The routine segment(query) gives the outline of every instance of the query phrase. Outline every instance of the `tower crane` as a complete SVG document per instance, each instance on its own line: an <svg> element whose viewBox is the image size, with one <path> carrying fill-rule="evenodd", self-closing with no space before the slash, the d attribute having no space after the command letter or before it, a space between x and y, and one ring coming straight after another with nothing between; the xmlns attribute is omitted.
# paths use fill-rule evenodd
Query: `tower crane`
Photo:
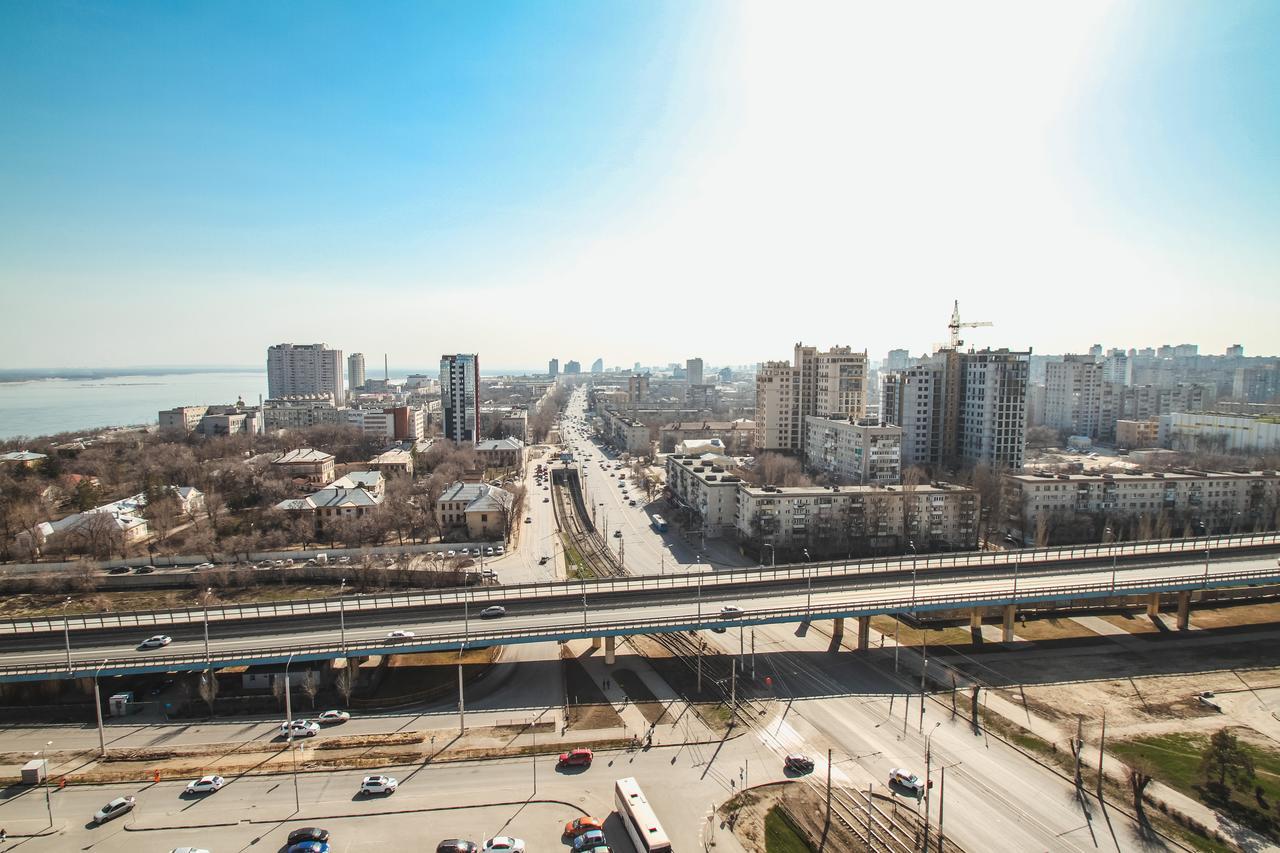
<svg viewBox="0 0 1280 853"><path fill-rule="evenodd" d="M961 328L991 327L994 323L987 321L965 322L961 322L958 307L958 300L955 300L951 320L948 326L950 334L950 349L958 349L965 342L959 338L959 332Z"/></svg>

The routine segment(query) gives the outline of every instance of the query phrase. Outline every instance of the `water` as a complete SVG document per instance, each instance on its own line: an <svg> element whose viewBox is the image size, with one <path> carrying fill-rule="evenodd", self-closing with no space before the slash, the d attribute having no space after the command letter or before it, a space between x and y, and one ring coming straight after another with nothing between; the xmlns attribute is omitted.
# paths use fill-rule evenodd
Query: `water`
<svg viewBox="0 0 1280 853"><path fill-rule="evenodd" d="M0 438L45 435L110 426L156 424L159 410L185 405L233 404L239 396L249 405L257 405L259 395L266 395L267 379L264 371L191 373L121 376L98 379L50 379L0 383Z"/></svg>

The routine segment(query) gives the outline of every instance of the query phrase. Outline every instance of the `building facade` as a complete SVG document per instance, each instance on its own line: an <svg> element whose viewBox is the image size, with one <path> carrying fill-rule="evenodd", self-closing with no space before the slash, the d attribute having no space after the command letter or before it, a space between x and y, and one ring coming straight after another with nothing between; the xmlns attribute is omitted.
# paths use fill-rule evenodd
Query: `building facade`
<svg viewBox="0 0 1280 853"><path fill-rule="evenodd" d="M1157 445L1159 437L1158 421L1152 420L1138 420L1118 419L1116 423L1116 429L1115 442L1117 447L1125 449L1151 448Z"/></svg>
<svg viewBox="0 0 1280 853"><path fill-rule="evenodd" d="M673 454L666 456L666 498L677 510L686 513L685 527L699 532L708 540L732 535L736 528L737 492L741 480L724 467L710 462L698 455Z"/></svg>
<svg viewBox="0 0 1280 853"><path fill-rule="evenodd" d="M760 451L803 452L805 433L804 418L810 415L861 418L866 415L868 366L866 352L857 353L846 347L836 347L824 352L814 347L796 343L792 361L769 361L761 364L756 374L756 449Z"/></svg>
<svg viewBox="0 0 1280 853"><path fill-rule="evenodd" d="M338 408L332 396L328 394L320 395L298 395L264 400L262 412L264 425L266 430L299 429L324 424L337 424L343 422L342 410Z"/></svg>
<svg viewBox="0 0 1280 853"><path fill-rule="evenodd" d="M479 438L479 377L478 354L458 354L441 356L440 377L442 405L442 425L445 438L458 442L469 442L474 444Z"/></svg>
<svg viewBox="0 0 1280 853"><path fill-rule="evenodd" d="M273 398L298 395L329 394L336 401L344 401L346 392L343 371L343 355L341 350L329 349L324 343L299 345L284 343L269 347L267 355L268 385L268 395Z"/></svg>
<svg viewBox="0 0 1280 853"><path fill-rule="evenodd" d="M1157 442L1160 447L1186 452L1250 454L1255 453L1272 453L1280 451L1280 417L1269 415L1248 416L1214 412L1192 413L1175 412L1159 416Z"/></svg>
<svg viewBox="0 0 1280 853"><path fill-rule="evenodd" d="M895 425L882 425L867 419L853 421L810 416L806 418L805 463L809 470L826 474L837 485L872 484L892 485L901 481L901 452L903 429Z"/></svg>
<svg viewBox="0 0 1280 853"><path fill-rule="evenodd" d="M347 378L348 390L353 393L363 387L366 382L366 373L365 358L362 353L351 353L347 359Z"/></svg>

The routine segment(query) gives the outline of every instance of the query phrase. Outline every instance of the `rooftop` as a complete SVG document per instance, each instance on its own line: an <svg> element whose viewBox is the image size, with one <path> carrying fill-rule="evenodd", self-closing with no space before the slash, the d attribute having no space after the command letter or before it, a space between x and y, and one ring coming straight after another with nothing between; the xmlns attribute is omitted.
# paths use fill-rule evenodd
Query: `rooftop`
<svg viewBox="0 0 1280 853"><path fill-rule="evenodd" d="M300 448L286 452L274 460L274 464L316 464L335 460L333 455L320 450L309 448Z"/></svg>

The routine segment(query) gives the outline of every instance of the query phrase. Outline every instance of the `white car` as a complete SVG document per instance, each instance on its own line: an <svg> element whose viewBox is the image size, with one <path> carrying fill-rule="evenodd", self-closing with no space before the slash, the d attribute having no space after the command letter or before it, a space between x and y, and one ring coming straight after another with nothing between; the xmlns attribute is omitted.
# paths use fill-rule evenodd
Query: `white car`
<svg viewBox="0 0 1280 853"><path fill-rule="evenodd" d="M303 737L311 737L317 735L320 728L318 723L302 719L292 721L292 724L286 723L282 723L280 730L281 735L287 737L291 734L294 738Z"/></svg>
<svg viewBox="0 0 1280 853"><path fill-rule="evenodd" d="M179 848L175 848L169 852L171 853L209 853L208 849L192 847L183 847Z"/></svg>
<svg viewBox="0 0 1280 853"><path fill-rule="evenodd" d="M500 545L494 549L498 555L503 555L505 552L505 547Z"/></svg>
<svg viewBox="0 0 1280 853"><path fill-rule="evenodd" d="M498 605L495 605L484 608L479 615L483 618L495 618L504 616L506 613L505 607Z"/></svg>
<svg viewBox="0 0 1280 853"><path fill-rule="evenodd" d="M342 710L327 710L318 715L317 721L322 724L332 724L343 723L349 720L350 716L349 712Z"/></svg>
<svg viewBox="0 0 1280 853"><path fill-rule="evenodd" d="M398 641L412 639L416 636L415 632L408 630L393 630L386 635L386 639L392 641Z"/></svg>
<svg viewBox="0 0 1280 853"><path fill-rule="evenodd" d="M724 619L730 619L742 615L744 611L740 607L730 605L722 607L719 613L719 618Z"/></svg>
<svg viewBox="0 0 1280 853"><path fill-rule="evenodd" d="M192 567L196 570L204 570L216 568L214 564L209 562L203 562Z"/></svg>
<svg viewBox="0 0 1280 853"><path fill-rule="evenodd" d="M203 794L216 792L226 783L222 776L214 775L207 775L191 782L186 787L185 792L188 794Z"/></svg>
<svg viewBox="0 0 1280 853"><path fill-rule="evenodd" d="M906 789L917 796L921 795L925 787L925 783L918 775L901 768L894 768L889 771L889 786Z"/></svg>
<svg viewBox="0 0 1280 853"><path fill-rule="evenodd" d="M138 647L140 649L146 649L159 648L167 645L172 642L172 638L167 635L155 635L141 642Z"/></svg>
<svg viewBox="0 0 1280 853"><path fill-rule="evenodd" d="M361 784L359 791L362 794L390 794L395 792L398 786L398 781L393 777L382 775L366 776Z"/></svg>
<svg viewBox="0 0 1280 853"><path fill-rule="evenodd" d="M485 853L525 853L525 843L523 839L506 836L497 836L486 841L484 849Z"/></svg>

